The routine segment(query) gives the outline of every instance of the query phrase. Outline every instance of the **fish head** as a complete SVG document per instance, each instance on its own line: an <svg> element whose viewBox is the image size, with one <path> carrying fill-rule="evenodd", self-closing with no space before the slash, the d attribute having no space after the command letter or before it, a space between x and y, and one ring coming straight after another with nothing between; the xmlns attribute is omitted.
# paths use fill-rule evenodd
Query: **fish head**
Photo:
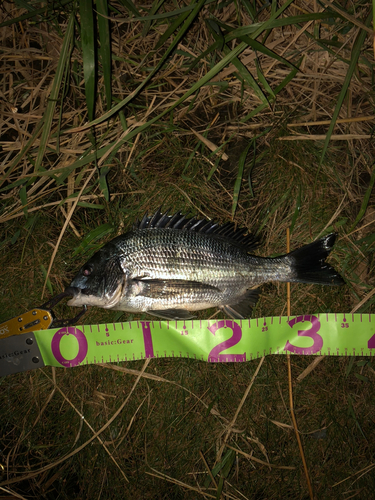
<svg viewBox="0 0 375 500"><path fill-rule="evenodd" d="M71 294L73 298L67 302L69 306L75 306L90 305L105 308L113 308L120 301L123 291L125 280L125 275L120 264L116 247L107 244L90 258L83 266L65 291Z"/></svg>

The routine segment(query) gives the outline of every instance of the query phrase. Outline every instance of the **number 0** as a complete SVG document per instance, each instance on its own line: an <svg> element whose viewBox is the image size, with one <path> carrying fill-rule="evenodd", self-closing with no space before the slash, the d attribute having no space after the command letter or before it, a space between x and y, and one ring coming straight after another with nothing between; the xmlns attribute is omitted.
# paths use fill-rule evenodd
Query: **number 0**
<svg viewBox="0 0 375 500"><path fill-rule="evenodd" d="M57 361L63 366L68 367L73 367L77 366L82 363L86 356L88 351L88 343L86 338L83 332L77 328L73 327L65 327L57 331L54 335L51 342L51 349L52 353ZM63 357L61 353L60 346L60 340L66 335L71 335L77 339L79 348L78 353L75 358L69 360Z"/></svg>

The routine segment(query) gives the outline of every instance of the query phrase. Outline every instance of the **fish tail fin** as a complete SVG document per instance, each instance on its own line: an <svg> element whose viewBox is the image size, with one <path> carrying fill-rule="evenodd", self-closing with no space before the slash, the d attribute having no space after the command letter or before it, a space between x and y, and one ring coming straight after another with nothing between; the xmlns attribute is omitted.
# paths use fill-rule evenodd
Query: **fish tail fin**
<svg viewBox="0 0 375 500"><path fill-rule="evenodd" d="M325 237L304 246L291 252L287 255L291 260L291 270L294 277L287 281L329 285L342 285L345 283L343 279L337 271L325 261L327 257L332 249L336 239L336 234L332 233Z"/></svg>

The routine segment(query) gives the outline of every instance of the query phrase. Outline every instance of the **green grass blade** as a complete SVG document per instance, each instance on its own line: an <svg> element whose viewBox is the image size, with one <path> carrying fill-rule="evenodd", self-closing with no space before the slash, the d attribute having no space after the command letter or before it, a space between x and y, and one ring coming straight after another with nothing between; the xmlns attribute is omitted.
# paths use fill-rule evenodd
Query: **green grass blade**
<svg viewBox="0 0 375 500"><path fill-rule="evenodd" d="M226 44L234 39L238 39L247 43L252 48L256 51L260 52L272 58L277 60L282 63L292 67L294 65L284 58L265 46L264 43L261 43L254 39L253 36L249 36L245 31L249 28L242 29L242 28L234 30L232 27L218 21L217 20L218 28L221 27L226 31L225 40ZM250 34L256 31L255 29L251 31L250 30ZM263 23L258 26L261 28ZM236 33L236 36L233 36L233 33ZM211 23L214 22L210 19ZM278 20L275 20L276 23Z"/></svg>
<svg viewBox="0 0 375 500"><path fill-rule="evenodd" d="M250 87L254 90L254 92L262 102L267 105L268 101L266 96L250 72L241 62L237 57L231 62L236 68L238 72L240 77L247 82ZM228 49L225 45L224 51L226 54Z"/></svg>
<svg viewBox="0 0 375 500"><path fill-rule="evenodd" d="M347 366L345 372L345 377L348 378L352 369L356 358L354 356L350 356L348 365Z"/></svg>
<svg viewBox="0 0 375 500"><path fill-rule="evenodd" d="M130 0L119 0L119 1L128 11L132 12L135 16L140 17L142 17L141 16L138 10L135 6L133 2Z"/></svg>
<svg viewBox="0 0 375 500"><path fill-rule="evenodd" d="M213 468L211 472L213 478L214 477L215 478L219 473L221 470L224 477L227 477L228 473L230 469L233 464L233 455L235 458L235 453L234 451L229 449L222 458ZM205 487L208 488L210 484L212 478L208 477L205 482Z"/></svg>
<svg viewBox="0 0 375 500"><path fill-rule="evenodd" d="M194 8L196 0L194 0L190 5L177 9L173 11L168 11L158 14L150 14L142 17L139 13L137 17L129 19L128 21L138 21L140 22L158 20L163 20L180 14L184 12L191 12ZM204 5L208 5L217 1L218 0L206 0Z"/></svg>
<svg viewBox="0 0 375 500"><path fill-rule="evenodd" d="M10 19L0 24L0 28L8 26L15 24L21 23L25 20L30 19L37 16L46 15L55 12L57 13L59 9L69 4L69 3L73 3L74 0L60 0L59 4L55 4L56 6L55 8L51 8L54 4L47 2L46 3L45 7L38 9L32 10L16 18Z"/></svg>
<svg viewBox="0 0 375 500"><path fill-rule="evenodd" d="M66 63L69 59L72 48L75 17L73 13L71 13L63 42L54 80L48 104L43 117L44 122L37 158L36 158L34 171L37 172L41 170L41 166L50 132L56 105L60 90L61 84L65 70Z"/></svg>
<svg viewBox="0 0 375 500"><path fill-rule="evenodd" d="M302 57L297 63L296 66L280 84L275 88L274 93L275 96L292 80L299 70L300 69L298 69L303 59ZM262 104L256 108L243 118L239 121L244 122L245 122L257 115L260 112L268 106L268 102L267 104Z"/></svg>
<svg viewBox="0 0 375 500"><path fill-rule="evenodd" d="M264 150L257 159L256 152L256 141L259 136L257 136L252 140L253 146L253 156L250 168L249 167L248 178L248 184L250 193L250 197L253 198L254 196L251 177L253 170L256 164L256 160L258 159L258 162L265 154Z"/></svg>
<svg viewBox="0 0 375 500"><path fill-rule="evenodd" d="M215 76L248 46L242 42L220 61L196 83L179 99L175 103L160 114L142 125L129 132L122 140L117 142L116 146L112 151L108 161L114 156L123 144L145 130L181 104ZM97 152L88 154L83 159L82 157L71 165L60 169L56 169L52 172L55 175L62 172L65 178L73 171L97 159L100 159L107 151L113 147L112 143L100 148ZM124 106L133 96L130 96L122 101L111 110L88 125L88 127L103 122ZM53 174L47 171L38 173L38 175L46 175L50 176ZM199 10L200 6L204 4L204 0L201 0L196 9L196 14ZM142 82L138 89L144 86L145 82ZM297 70L292 70L293 76ZM281 83L278 88L284 88ZM184 29L188 28L189 24L187 24ZM191 15L195 17L194 13Z"/></svg>
<svg viewBox="0 0 375 500"><path fill-rule="evenodd" d="M270 208L269 210L267 206L267 211L265 216L260 219L264 220L258 229L256 234L261 234L261 232L267 223L268 221L279 207L283 205L286 200L290 197L290 195L292 188L289 188L283 195L276 204L275 203L271 210Z"/></svg>
<svg viewBox="0 0 375 500"><path fill-rule="evenodd" d="M265 88L272 98L275 98L275 95L272 89L268 83L265 77L262 72L258 59L256 59L255 62L256 67L257 71L257 75L259 80L263 86Z"/></svg>
<svg viewBox="0 0 375 500"><path fill-rule="evenodd" d="M24 213L26 219L28 215L27 204L27 194L26 185L23 185L20 190L19 193L21 202L23 206L23 209Z"/></svg>
<svg viewBox="0 0 375 500"><path fill-rule="evenodd" d="M142 125L132 130L118 142L112 151L110 156L108 158L108 162L115 156L122 145L151 126L153 124L172 111L209 81L216 75L247 47L247 44L242 42L218 63L197 82L179 99L163 112ZM104 120L104 116L100 118L99 118L86 126L91 126L101 122ZM106 113L105 117L107 117L111 113ZM292 70L295 72L298 70ZM266 106L268 105L261 105Z"/></svg>
<svg viewBox="0 0 375 500"><path fill-rule="evenodd" d="M273 14L272 14L270 18L266 21L253 33L252 38L255 39L262 33L270 28L274 20L278 18L294 1L295 0L287 0L282 6L282 7Z"/></svg>
<svg viewBox="0 0 375 500"><path fill-rule="evenodd" d="M267 99L263 92L248 69L247 69L236 56L231 63L236 67L241 78L247 82L249 86L253 89L255 93L263 103L267 103ZM207 23L210 29L210 32L217 42L221 42L222 49L225 55L230 54L230 49L224 42L224 38L219 27L216 22L211 19Z"/></svg>
<svg viewBox="0 0 375 500"><path fill-rule="evenodd" d="M255 51L257 51L266 55L280 62L289 66L290 67L294 67L294 65L284 58L268 48L266 46L259 42L247 36L242 36L244 37L239 37L242 41L246 42Z"/></svg>
<svg viewBox="0 0 375 500"><path fill-rule="evenodd" d="M107 175L110 169L106 166L100 168L99 183L100 188L104 196L106 201L109 202L110 197L110 193L108 184L107 179Z"/></svg>
<svg viewBox="0 0 375 500"><path fill-rule="evenodd" d="M78 247L76 247L71 257L73 257L79 254L85 253L92 248L92 243L97 240L103 238L114 231L114 227L112 223L107 223L97 227L88 233L80 243Z"/></svg>
<svg viewBox="0 0 375 500"><path fill-rule="evenodd" d="M227 42L250 34L254 40L253 32L254 33L260 29L262 33L266 29L280 28L281 27L307 23L308 21L318 20L316 21L332 18L342 18L339 13L331 12L324 12L320 13L305 14L297 16L290 16L278 19L273 16L272 18L266 21L245 26L242 26L231 31L225 36ZM268 23L265 29L264 27L265 23Z"/></svg>
<svg viewBox="0 0 375 500"><path fill-rule="evenodd" d="M88 148L88 149L84 155L81 155L81 157L69 166L56 169L52 171L40 171L35 174L24 176L30 179L33 175L36 179L36 177L41 177L45 176L53 178L59 174L60 174L57 179L57 184L62 184L69 175L75 170L81 170L85 166L100 158L107 153L110 148L114 145L110 143L97 151L91 153L92 147ZM5 191L24 183L26 181L23 179L19 179L13 183L1 189L0 188L0 192Z"/></svg>
<svg viewBox="0 0 375 500"><path fill-rule="evenodd" d="M24 156L31 148L41 132L43 127L45 114L41 119L36 126L34 131L32 135L26 144L18 154L11 162L8 166L7 172L2 176L0 186L2 186L14 169L17 166ZM6 187L0 190L1 191L9 189L8 184Z"/></svg>
<svg viewBox="0 0 375 500"><path fill-rule="evenodd" d="M221 160L222 159L218 156L216 159L214 164L209 173L207 177L207 181L208 183L219 166L219 164Z"/></svg>
<svg viewBox="0 0 375 500"><path fill-rule="evenodd" d="M111 110L87 125L87 127L94 126L107 120L120 110L140 92L150 80L160 69L183 37L186 32L190 27L196 16L207 0L200 0L195 6L195 7L184 24L176 37L154 69L150 73L147 77L130 95L115 106ZM158 116L163 116L175 108L170 108ZM188 97L198 89L201 85L198 87L193 87L194 89L186 96ZM244 50L247 46L243 45L240 52ZM205 81L209 81L210 77Z"/></svg>
<svg viewBox="0 0 375 500"><path fill-rule="evenodd" d="M66 97L70 88L69 79L71 73L70 62L71 61L67 60L65 66L65 70L62 79L62 83L60 91L60 97L59 101L60 103L57 122L57 128L52 137L56 137L56 154L59 155L60 153L60 136L62 119L64 106L64 100ZM49 151L51 148L49 145Z"/></svg>
<svg viewBox="0 0 375 500"><path fill-rule="evenodd" d="M154 0L154 1L150 10L149 13L152 16L156 14L165 1L166 0ZM148 35L149 30L151 26L152 20L148 18L145 22L143 18L144 23L144 27L142 31L142 36L145 37Z"/></svg>
<svg viewBox="0 0 375 500"><path fill-rule="evenodd" d="M242 0L242 5L244 6L252 21L254 23L257 17L257 13L254 7L250 1L248 0Z"/></svg>
<svg viewBox="0 0 375 500"><path fill-rule="evenodd" d="M215 41L219 43L218 50L222 51L225 44L225 39L223 33L220 28L219 24L215 20L211 19L209 19L205 21Z"/></svg>
<svg viewBox="0 0 375 500"><path fill-rule="evenodd" d="M93 209L98 210L102 210L106 207L104 205L95 203L83 202L78 202L77 206L85 208Z"/></svg>
<svg viewBox="0 0 375 500"><path fill-rule="evenodd" d="M238 203L239 195L242 182L243 173L246 159L248 153L250 148L253 144L253 141L250 141L249 143L241 154L239 161L237 176L234 187L233 197L232 210L232 218L234 217Z"/></svg>
<svg viewBox="0 0 375 500"><path fill-rule="evenodd" d="M190 71L198 64L200 60L205 59L208 55L212 53L216 50L220 50L223 41L219 40L215 42L210 46L202 53L193 60L188 69L188 71Z"/></svg>
<svg viewBox="0 0 375 500"><path fill-rule="evenodd" d="M53 287L49 277L47 275L47 271L45 267L41 264L40 266L44 280L46 280L46 284L47 288L52 296L53 295L54 295L53 291Z"/></svg>
<svg viewBox="0 0 375 500"><path fill-rule="evenodd" d="M189 11L185 11L174 21L160 38L155 46L155 50L158 50L174 32L185 20L188 15L189 15Z"/></svg>
<svg viewBox="0 0 375 500"><path fill-rule="evenodd" d="M95 36L93 8L92 0L80 0L79 4L80 10L80 24L82 48L83 67L85 86L85 94L89 120L92 121L94 117L96 80L95 75L96 71Z"/></svg>
<svg viewBox="0 0 375 500"><path fill-rule="evenodd" d="M301 207L301 197L302 193L301 184L299 187L299 190L296 202L296 207L293 216L292 221L290 227L290 233L292 233L297 219L300 213Z"/></svg>
<svg viewBox="0 0 375 500"><path fill-rule="evenodd" d="M228 35L225 36L225 41L227 42L245 35L248 33L255 33L252 38L254 38L267 29L271 27L274 27L273 24L278 23L281 25L294 24L290 22L284 22L275 18L282 13L292 0L289 0L288 4L286 4L278 11L266 22L257 24L256 26L252 25L251 27L241 28L234 30ZM293 65L286 60L261 44L255 40L252 39L250 43L252 44L253 48L273 57L290 66ZM190 71L197 63L215 50L220 49L222 42L220 36L215 42L192 62L189 68ZM217 22L220 26L223 23ZM307 20L304 16L302 20ZM324 17L332 17L328 15ZM226 26L229 30L231 28Z"/></svg>
<svg viewBox="0 0 375 500"><path fill-rule="evenodd" d="M262 38L262 43L265 44L269 36L272 32L272 29L269 28L265 33L263 39ZM271 6L271 12L272 16L276 11L277 7L277 2L273 0Z"/></svg>
<svg viewBox="0 0 375 500"><path fill-rule="evenodd" d="M222 490L224 485L224 481L228 476L231 470L236 458L236 453L233 449L229 449L225 455L222 461L223 465L220 474L219 485L218 483L217 494L216 499L219 500L222 498Z"/></svg>
<svg viewBox="0 0 375 500"><path fill-rule="evenodd" d="M357 418L354 408L354 406L352 398L349 393L348 395L347 393L348 407L348 413L353 419L354 420L357 427L365 440L368 441L366 436L363 431Z"/></svg>
<svg viewBox="0 0 375 500"><path fill-rule="evenodd" d="M350 234L354 229L360 220L361 220L365 213L369 203L371 194L374 186L375 180L375 165L373 165L373 170L368 188L367 189L358 214L352 226L349 231Z"/></svg>
<svg viewBox="0 0 375 500"><path fill-rule="evenodd" d="M349 67L340 93L337 102L332 118L326 137L323 148L320 161L320 165L322 165L330 140L334 128L342 105L344 101L346 94L355 70L357 66L358 61L365 39L368 34L366 30L360 30L360 31L353 45ZM364 24L368 27L370 26L372 18L372 13L370 12Z"/></svg>
<svg viewBox="0 0 375 500"><path fill-rule="evenodd" d="M103 72L107 110L110 110L112 99L112 90L111 86L112 82L112 71L111 48L110 29L108 15L108 5L107 0L96 0L96 6L98 14L98 27L100 44L99 51L99 56Z"/></svg>
<svg viewBox="0 0 375 500"><path fill-rule="evenodd" d="M179 99L172 105L160 114L147 122L131 131L117 143L116 147L112 151L109 160L115 155L123 144L152 125L185 101L189 97L207 83L225 67L230 63L248 47L247 43L242 42L237 46L227 55L220 61L197 82ZM161 66L161 61L153 72L142 82L132 94L118 104L111 110L87 125L87 127L96 125L108 119L119 110L128 102L145 86L147 82ZM205 0L201 0L184 24L175 40L164 55L164 59L168 56L190 25L192 21L203 5ZM295 75L298 71L298 67L302 60L302 57L296 66L274 91L275 95L283 89ZM268 105L268 103L260 106L241 121L245 121ZM278 12L283 11L281 8ZM101 154L99 149L98 154Z"/></svg>
<svg viewBox="0 0 375 500"><path fill-rule="evenodd" d="M8 237L0 242L0 250L5 249L8 245L9 244L14 245L12 244L16 243L19 238L21 234L21 230L17 230L13 235L13 236Z"/></svg>
<svg viewBox="0 0 375 500"><path fill-rule="evenodd" d="M30 3L24 0L15 0L15 2L18 7L23 8L31 12L36 10Z"/></svg>
<svg viewBox="0 0 375 500"><path fill-rule="evenodd" d="M305 35L312 41L315 43L325 51L336 59L343 62L348 65L350 64L350 60L343 57L340 54L337 50L335 51L330 48L329 45L326 40L322 41L321 39L317 39L311 34L307 31L305 31ZM298 28L301 28L301 26L297 25Z"/></svg>

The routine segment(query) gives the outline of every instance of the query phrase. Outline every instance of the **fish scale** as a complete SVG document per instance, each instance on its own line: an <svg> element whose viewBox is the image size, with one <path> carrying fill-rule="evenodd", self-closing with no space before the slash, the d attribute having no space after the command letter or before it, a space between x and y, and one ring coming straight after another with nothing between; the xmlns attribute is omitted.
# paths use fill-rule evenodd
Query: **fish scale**
<svg viewBox="0 0 375 500"><path fill-rule="evenodd" d="M260 293L257 286L270 281L315 283L329 285L340 285L344 283L342 277L326 261L337 236L332 234L285 255L273 258L256 256L249 253L255 249L256 239L243 229L236 229L232 222L221 226L214 222L185 217L179 212L171 216L158 211L151 217L146 216L128 233L117 237L105 245L84 265L67 290L74 296L68 304L73 306L92 305L110 309L132 312L145 312L169 319L184 319L193 317L190 312L218 306L233 318L249 317Z"/></svg>
<svg viewBox="0 0 375 500"><path fill-rule="evenodd" d="M227 249L220 242L201 234L182 233L178 230L166 230L156 230L154 235L153 231L145 230L134 233L134 245L128 246L119 241L118 246L120 251L127 255L127 259L139 273L151 274L156 278L169 277L172 269L176 276L180 273L180 279L198 278L211 281L213 270L216 276L234 275L234 262L237 267L243 263L244 271L248 270L248 255L242 251L226 255ZM136 271L132 272L136 277Z"/></svg>

